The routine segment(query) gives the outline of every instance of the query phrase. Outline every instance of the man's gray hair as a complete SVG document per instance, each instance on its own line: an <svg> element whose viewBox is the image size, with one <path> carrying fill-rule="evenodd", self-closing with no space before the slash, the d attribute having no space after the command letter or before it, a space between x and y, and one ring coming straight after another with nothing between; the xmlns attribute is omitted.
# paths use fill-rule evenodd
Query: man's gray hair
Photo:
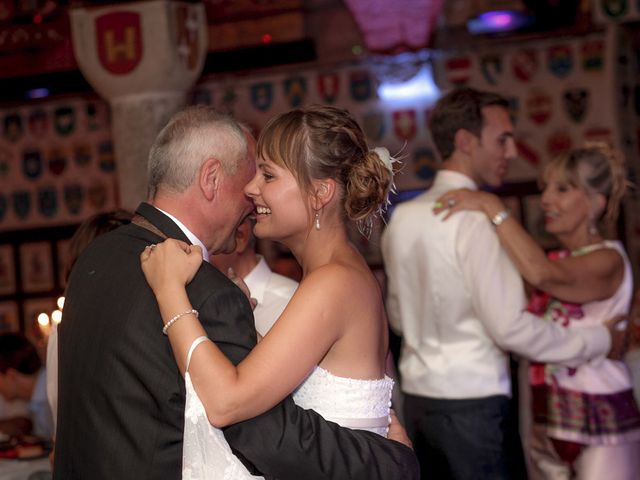
<svg viewBox="0 0 640 480"><path fill-rule="evenodd" d="M226 174L231 175L235 174L239 162L247 157L247 129L229 115L216 111L213 107L201 106L193 106L185 109L174 115L158 135L151 148L148 161L148 198L153 198L161 187L180 193L187 189L192 184L201 165L209 158L216 158L220 161Z"/></svg>

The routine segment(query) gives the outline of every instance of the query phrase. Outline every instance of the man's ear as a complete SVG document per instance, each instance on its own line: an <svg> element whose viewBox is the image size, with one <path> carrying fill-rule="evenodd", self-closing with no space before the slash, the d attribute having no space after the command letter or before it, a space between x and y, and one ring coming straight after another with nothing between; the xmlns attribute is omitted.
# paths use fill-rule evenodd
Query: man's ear
<svg viewBox="0 0 640 480"><path fill-rule="evenodd" d="M218 189L224 173L221 162L218 159L210 158L203 163L198 171L197 176L198 185L205 198L210 201L214 198Z"/></svg>
<svg viewBox="0 0 640 480"><path fill-rule="evenodd" d="M471 153L472 149L473 142L476 137L470 131L461 128L457 130L454 136L454 144L457 150L468 155Z"/></svg>
<svg viewBox="0 0 640 480"><path fill-rule="evenodd" d="M321 209L330 202L336 193L336 181L330 178L320 180L314 180L313 183L314 189L313 202L313 206L314 210L319 210Z"/></svg>

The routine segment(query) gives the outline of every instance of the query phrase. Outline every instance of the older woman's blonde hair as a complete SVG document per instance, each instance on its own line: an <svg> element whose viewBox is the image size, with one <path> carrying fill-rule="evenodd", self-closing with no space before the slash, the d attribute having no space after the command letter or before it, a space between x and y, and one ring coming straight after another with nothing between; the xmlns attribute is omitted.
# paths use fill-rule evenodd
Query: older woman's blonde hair
<svg viewBox="0 0 640 480"><path fill-rule="evenodd" d="M598 193L603 195L606 200L606 205L598 219L593 219L600 223L600 227L607 229L611 228L618 218L621 203L629 184L626 178L625 160L623 154L606 143L602 142L587 142L584 147L571 150L555 158L546 164L541 177L542 183L546 184L549 176L552 172L559 173L561 178L569 184L584 191L588 194Z"/></svg>

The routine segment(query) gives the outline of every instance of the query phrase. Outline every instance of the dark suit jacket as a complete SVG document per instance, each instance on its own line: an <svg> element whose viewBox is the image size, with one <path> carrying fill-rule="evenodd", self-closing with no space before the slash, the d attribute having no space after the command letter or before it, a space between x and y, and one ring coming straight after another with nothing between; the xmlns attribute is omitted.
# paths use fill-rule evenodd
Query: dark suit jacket
<svg viewBox="0 0 640 480"><path fill-rule="evenodd" d="M139 257L145 246L163 239L133 223L97 238L79 258L70 277L63 320L59 332L59 407L54 476L58 480L87 479L103 480L181 479L181 473L185 394L184 381L176 366L168 340L161 332L162 322L154 296L141 271ZM339 428L312 411L299 408L288 398L263 415L225 429L225 435L231 446L248 465L269 478L288 479L418 479L417 461L412 451L400 444L369 433ZM242 292L220 272L205 261L187 289L193 307L200 312L200 320L211 338L234 363L240 362L257 342L251 309ZM154 207L143 203L137 211L169 237L188 241L177 225Z"/></svg>

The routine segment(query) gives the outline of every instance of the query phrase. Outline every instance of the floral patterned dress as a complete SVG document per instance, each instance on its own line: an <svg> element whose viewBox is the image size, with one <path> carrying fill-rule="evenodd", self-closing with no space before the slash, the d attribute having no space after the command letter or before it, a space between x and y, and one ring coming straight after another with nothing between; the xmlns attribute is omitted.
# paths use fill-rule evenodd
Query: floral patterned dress
<svg viewBox="0 0 640 480"><path fill-rule="evenodd" d="M640 441L640 413L634 399L630 374L625 363L606 359L587 363L577 368L571 368L550 364L531 363L529 371L529 378L532 390L532 410L534 423L545 426L547 436L551 438L557 452L565 461L572 463L580 452L582 447L588 445L612 445ZM632 282L630 266L623 248L619 242L607 241L574 251L556 251L549 254L551 260L584 254L600 248L614 248L624 258L625 270L623 281L617 292L610 298L581 305L559 301L544 292L536 291L529 303L528 310L550 321L555 321L566 327L577 328L589 327L600 324L617 315L627 313L632 298Z"/></svg>

